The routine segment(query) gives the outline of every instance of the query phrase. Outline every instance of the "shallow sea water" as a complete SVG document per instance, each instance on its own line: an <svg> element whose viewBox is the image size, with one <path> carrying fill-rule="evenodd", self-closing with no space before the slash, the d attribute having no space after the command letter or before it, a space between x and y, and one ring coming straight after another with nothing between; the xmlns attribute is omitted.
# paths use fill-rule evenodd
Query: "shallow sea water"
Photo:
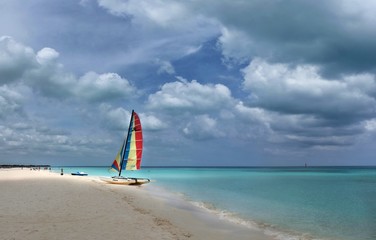
<svg viewBox="0 0 376 240"><path fill-rule="evenodd" d="M283 168L144 168L140 171L129 173L134 177L146 177L156 181L151 183L183 197L197 206L207 209L223 218L252 227L262 228L265 232L281 239L322 239L365 240L376 239L376 167L329 167L295 168L281 167ZM111 176L115 174L107 172L107 167L64 167L65 174L75 171L84 171L93 176ZM54 170L59 171L60 167Z"/></svg>

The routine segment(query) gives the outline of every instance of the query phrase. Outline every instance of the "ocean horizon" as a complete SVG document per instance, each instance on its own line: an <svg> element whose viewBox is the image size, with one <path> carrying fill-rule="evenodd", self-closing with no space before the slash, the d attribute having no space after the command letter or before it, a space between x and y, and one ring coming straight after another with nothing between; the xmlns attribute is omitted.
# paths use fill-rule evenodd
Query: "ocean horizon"
<svg viewBox="0 0 376 240"><path fill-rule="evenodd" d="M320 166L298 167L294 166L268 167L230 167L224 166L216 167L148 166L139 171L130 172L128 176L133 177L145 177L154 180L147 188L151 189L155 187L176 195L183 200L191 203L229 221L238 223L248 227L261 229L266 233L282 240L297 239L348 240L352 239L365 240L376 239L376 166ZM76 166L54 166L53 171L60 171L63 167L65 175L77 171L87 172L91 177L102 176L112 176L116 173L106 171L109 167L95 166L90 167ZM127 176L128 172L123 175Z"/></svg>

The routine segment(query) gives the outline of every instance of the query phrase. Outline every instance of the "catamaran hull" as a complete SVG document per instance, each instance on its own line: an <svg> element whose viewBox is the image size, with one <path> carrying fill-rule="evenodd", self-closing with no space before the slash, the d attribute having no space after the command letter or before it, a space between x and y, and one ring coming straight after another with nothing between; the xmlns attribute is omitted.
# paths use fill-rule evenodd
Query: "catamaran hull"
<svg viewBox="0 0 376 240"><path fill-rule="evenodd" d="M150 182L150 179L144 178L100 178L101 180L111 184L126 185L139 185L146 184Z"/></svg>
<svg viewBox="0 0 376 240"><path fill-rule="evenodd" d="M83 172L72 172L71 175L76 176L88 176L88 174Z"/></svg>

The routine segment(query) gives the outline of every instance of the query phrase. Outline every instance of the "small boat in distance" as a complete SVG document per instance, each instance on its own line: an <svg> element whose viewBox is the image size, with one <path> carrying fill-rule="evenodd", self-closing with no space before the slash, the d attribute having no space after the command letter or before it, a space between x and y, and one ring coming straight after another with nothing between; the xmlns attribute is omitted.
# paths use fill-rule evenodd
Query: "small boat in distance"
<svg viewBox="0 0 376 240"><path fill-rule="evenodd" d="M76 171L78 172L72 172L71 175L78 176L88 176L88 174L84 172L80 171Z"/></svg>
<svg viewBox="0 0 376 240"><path fill-rule="evenodd" d="M110 168L113 171L118 172L118 176L115 176L111 178L101 177L100 179L108 183L114 184L131 185L140 185L151 182L146 178L137 178L125 177L121 176L122 170L139 170L141 166L141 162L143 147L143 137L141 123L140 119L137 113L132 110L128 131L128 132L114 161Z"/></svg>

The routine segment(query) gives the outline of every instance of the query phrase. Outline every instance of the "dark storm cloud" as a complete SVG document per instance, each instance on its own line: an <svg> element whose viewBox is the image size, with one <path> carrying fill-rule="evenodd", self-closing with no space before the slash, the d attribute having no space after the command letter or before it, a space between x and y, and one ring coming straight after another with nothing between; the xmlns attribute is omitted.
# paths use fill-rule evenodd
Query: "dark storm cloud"
<svg viewBox="0 0 376 240"><path fill-rule="evenodd" d="M305 148L326 147L330 148L339 147L343 147L353 145L358 137L365 133L365 129L359 121L339 125L337 121L328 122L328 121L321 119L317 119L311 115L296 115L288 116L274 116L270 122L270 127L277 137L279 143L280 143L291 148Z"/></svg>
<svg viewBox="0 0 376 240"><path fill-rule="evenodd" d="M349 124L370 118L375 117L376 113L375 100L369 93L376 89L375 77L372 75L352 75L337 79L328 79L321 77L318 73L319 69L309 65L304 65L294 68L290 68L286 65L282 64L271 64L259 59L255 59L248 67L243 70L245 75L244 85L244 89L251 92L251 102L257 106L284 114L304 114L313 115L327 123L333 122L337 125Z"/></svg>
<svg viewBox="0 0 376 240"><path fill-rule="evenodd" d="M249 58L258 57L266 58L270 61L298 64L304 63L321 65L322 72L328 76L336 76L344 73L375 72L376 54L376 44L373 40L376 36L376 31L374 27L376 21L372 16L375 5L368 2L327 0L313 1L284 0L280 1L262 0L263 1L233 1L229 2L205 1L206 7L202 8L197 3L197 11L204 11L213 16L217 17L229 31L240 31L246 34L249 40L255 44L247 49ZM224 43L224 49L229 46Z"/></svg>
<svg viewBox="0 0 376 240"><path fill-rule="evenodd" d="M15 41L11 37L5 36L0 36L0 84L10 83L15 81L22 77L25 72L36 66L37 62L35 60L35 56L34 51L30 48L22 45Z"/></svg>
<svg viewBox="0 0 376 240"><path fill-rule="evenodd" d="M366 132L365 123L376 117L376 102L371 93L376 89L375 76L370 74L351 75L336 79L325 79L319 73L319 68L311 65L301 65L297 67L290 67L285 64L272 64L260 59L255 59L243 70L244 76L244 90L250 93L250 97L247 102L250 106L263 109L269 117L265 120L268 124L272 132L271 139L278 139L278 142L286 144L290 142L292 146L311 147L326 146L347 146L356 143L355 139Z"/></svg>

